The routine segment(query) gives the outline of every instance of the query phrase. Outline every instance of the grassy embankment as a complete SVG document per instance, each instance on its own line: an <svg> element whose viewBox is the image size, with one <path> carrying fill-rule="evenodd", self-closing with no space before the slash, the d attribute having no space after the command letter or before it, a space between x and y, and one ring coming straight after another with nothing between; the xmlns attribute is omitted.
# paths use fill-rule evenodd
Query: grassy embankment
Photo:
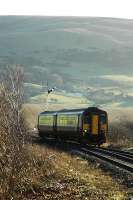
<svg viewBox="0 0 133 200"><path fill-rule="evenodd" d="M113 199L124 200L127 196L127 188L117 183L113 180L109 174L105 173L93 166L88 162L77 157L73 158L65 153L61 153L55 150L51 150L51 149L34 145L33 146L29 145L28 147L25 147L26 153L25 151L21 157L21 168L17 169L19 167L20 167L19 163L15 163L14 167L15 173L10 169L6 173L6 178L2 180L1 185L0 196L2 200L7 199L23 199L27 200L36 199L40 200L43 199L80 199L87 199L91 200L102 199L106 200ZM1 173L1 178L3 175Z"/></svg>

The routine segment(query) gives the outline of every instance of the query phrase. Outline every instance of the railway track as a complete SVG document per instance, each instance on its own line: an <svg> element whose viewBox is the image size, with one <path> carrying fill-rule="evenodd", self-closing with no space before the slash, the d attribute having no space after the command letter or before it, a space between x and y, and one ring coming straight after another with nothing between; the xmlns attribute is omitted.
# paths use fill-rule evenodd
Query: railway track
<svg viewBox="0 0 133 200"><path fill-rule="evenodd" d="M109 155L122 160L126 162L128 162L132 164L133 164L133 155L129 154L124 151L119 151L112 149L107 149L103 148L105 149L101 148L103 149L99 148L95 148L98 152L105 153L103 154Z"/></svg>
<svg viewBox="0 0 133 200"><path fill-rule="evenodd" d="M96 148L92 148L87 146L88 147L83 147L82 146L81 151L86 154L91 155L100 159L104 161L106 161L112 164L129 172L133 174L133 155L124 151L115 150L111 149Z"/></svg>
<svg viewBox="0 0 133 200"><path fill-rule="evenodd" d="M121 150L111 149L99 148L103 150L108 150L109 152L122 154L123 155L133 158L133 152L125 151Z"/></svg>
<svg viewBox="0 0 133 200"><path fill-rule="evenodd" d="M58 148L65 150L65 145L63 144L68 144L67 149L67 151L74 152L80 152L84 154L85 155L91 155L102 160L112 164L131 173L133 174L133 153L131 152L124 151L113 149L107 149L103 148L91 147L87 145L83 147L81 147L81 144L76 142L68 141L64 142L66 143L61 143L59 142L57 146L58 146ZM55 147L55 140L46 140L46 143L50 145L54 145Z"/></svg>

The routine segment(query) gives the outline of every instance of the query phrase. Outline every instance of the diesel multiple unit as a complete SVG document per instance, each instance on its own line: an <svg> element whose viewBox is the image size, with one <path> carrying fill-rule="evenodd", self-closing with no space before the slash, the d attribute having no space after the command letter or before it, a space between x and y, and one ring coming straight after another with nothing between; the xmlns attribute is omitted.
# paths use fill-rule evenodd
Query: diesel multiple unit
<svg viewBox="0 0 133 200"><path fill-rule="evenodd" d="M40 137L51 137L59 138L65 140L69 140L69 139L77 141L81 143L85 143L89 144L100 145L106 142L106 137L108 130L108 124L107 113L104 111L95 107L88 107L90 108L78 109L65 110L55 111L46 111L39 114L38 119L38 129Z"/></svg>

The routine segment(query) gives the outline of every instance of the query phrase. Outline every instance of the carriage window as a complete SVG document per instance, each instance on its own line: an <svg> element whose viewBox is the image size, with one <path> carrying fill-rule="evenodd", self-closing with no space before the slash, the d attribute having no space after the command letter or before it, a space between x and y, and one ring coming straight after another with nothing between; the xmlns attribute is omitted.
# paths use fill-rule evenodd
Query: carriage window
<svg viewBox="0 0 133 200"><path fill-rule="evenodd" d="M39 120L39 125L52 126L53 124L54 119L53 115L40 115Z"/></svg>
<svg viewBox="0 0 133 200"><path fill-rule="evenodd" d="M74 115L73 113L73 115L65 114L61 114L57 116L57 125L62 126L76 126L78 122L78 115Z"/></svg>

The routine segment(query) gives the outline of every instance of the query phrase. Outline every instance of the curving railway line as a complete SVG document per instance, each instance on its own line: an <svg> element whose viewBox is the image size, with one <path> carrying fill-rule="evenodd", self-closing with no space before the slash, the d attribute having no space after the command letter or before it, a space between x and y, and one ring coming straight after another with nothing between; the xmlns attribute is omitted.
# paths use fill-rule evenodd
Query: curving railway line
<svg viewBox="0 0 133 200"><path fill-rule="evenodd" d="M106 161L125 170L131 173L133 173L133 153L129 152L111 149L98 148L94 147L95 148L90 147L86 146L88 147L83 147L80 149L82 153L84 153L88 155L91 155L104 161Z"/></svg>
<svg viewBox="0 0 133 200"><path fill-rule="evenodd" d="M80 152L83 156L83 154L86 156L92 156L106 162L111 163L111 164L129 172L133 175L133 152L124 151L120 150L106 148L98 147L94 147L87 145L81 146L81 144L76 142L70 141L59 141L54 138L52 140L47 138L43 139L43 143L45 139L46 139L46 144L54 146L56 146L56 142L58 143L57 148L61 148L63 151L65 148L65 144L67 144L67 151L74 153L78 152L78 155Z"/></svg>

